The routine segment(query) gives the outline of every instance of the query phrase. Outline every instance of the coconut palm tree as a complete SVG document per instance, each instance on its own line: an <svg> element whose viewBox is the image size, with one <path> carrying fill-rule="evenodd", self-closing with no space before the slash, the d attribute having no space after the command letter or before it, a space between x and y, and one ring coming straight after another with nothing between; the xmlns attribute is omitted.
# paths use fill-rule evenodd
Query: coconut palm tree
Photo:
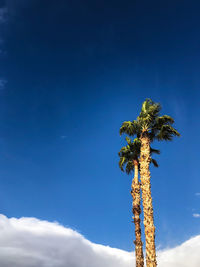
<svg viewBox="0 0 200 267"><path fill-rule="evenodd" d="M150 150L150 143L154 141L154 140L163 141L163 140L170 141L172 140L174 136L180 136L177 130L172 127L174 120L173 118L167 115L160 116L161 107L160 103L154 103L151 99L147 99L142 103L142 108L137 120L131 121L125 121L122 125L120 129L120 134L124 133L132 136L136 135L139 139L141 143L140 156L140 170L141 184L143 204L144 220L145 233L146 245L146 267L156 267L157 265L156 259L155 238L155 229L153 215L153 209L151 192L150 173L149 166L151 161Z"/></svg>
<svg viewBox="0 0 200 267"><path fill-rule="evenodd" d="M126 174L130 174L133 170L134 172L134 177L132 181L131 190L131 194L133 199L132 208L133 215L133 219L135 226L135 236L136 240L134 241L135 247L136 263L136 267L144 267L143 245L141 237L140 216L141 212L140 201L140 183L138 179L139 163L140 148L141 146L140 140L136 137L133 141L128 137L126 137L127 145L121 148L120 152L118 154L120 158L119 162L119 166L123 172L125 167ZM151 161L154 165L154 166L158 167L157 161L155 159L151 159ZM157 150L151 148L151 153L155 153L159 154L160 152L161 151Z"/></svg>

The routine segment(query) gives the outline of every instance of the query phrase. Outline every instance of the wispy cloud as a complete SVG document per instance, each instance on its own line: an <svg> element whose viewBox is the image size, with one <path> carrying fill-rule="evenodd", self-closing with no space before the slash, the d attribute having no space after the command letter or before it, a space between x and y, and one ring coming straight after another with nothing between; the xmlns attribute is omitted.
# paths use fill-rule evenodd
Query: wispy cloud
<svg viewBox="0 0 200 267"><path fill-rule="evenodd" d="M5 86L7 82L5 79L0 79L0 90L6 89L5 88Z"/></svg>
<svg viewBox="0 0 200 267"><path fill-rule="evenodd" d="M200 196L200 192L198 192L194 194L197 196Z"/></svg>
<svg viewBox="0 0 200 267"><path fill-rule="evenodd" d="M0 7L0 23L2 23L6 22L6 20L7 8L6 7L2 7L1 9Z"/></svg>
<svg viewBox="0 0 200 267"><path fill-rule="evenodd" d="M5 22L7 22L8 15L7 17L8 11L7 6L2 6L4 7L0 7L0 54L3 55L1 54L6 53L3 48L4 38L2 33L3 33L2 29L4 28L2 28L5 24Z"/></svg>
<svg viewBox="0 0 200 267"><path fill-rule="evenodd" d="M200 218L200 214L198 213L193 213L193 217L196 218Z"/></svg>
<svg viewBox="0 0 200 267"><path fill-rule="evenodd" d="M103 245L93 243L77 232L69 228L62 226L57 223L53 223L46 221L42 221L35 218L8 218L4 215L0 215L0 266L3 267L11 266L20 267L46 267L44 266L54 267L125 267L135 266L135 259L133 253ZM193 238L174 248L163 250L158 252L158 263L160 267L175 267L180 266L184 267L188 266L195 267L199 267L200 257L200 235Z"/></svg>
<svg viewBox="0 0 200 267"><path fill-rule="evenodd" d="M65 135L60 136L61 139L66 139L68 137Z"/></svg>

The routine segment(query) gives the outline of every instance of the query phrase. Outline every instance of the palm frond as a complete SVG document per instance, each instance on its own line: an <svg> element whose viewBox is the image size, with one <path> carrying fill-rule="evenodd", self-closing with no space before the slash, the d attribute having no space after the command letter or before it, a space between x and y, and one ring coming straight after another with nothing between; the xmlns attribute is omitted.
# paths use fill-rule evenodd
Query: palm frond
<svg viewBox="0 0 200 267"><path fill-rule="evenodd" d="M141 111L139 117L145 119L147 116L147 119L153 117L151 118L156 117L158 116L161 109L161 107L160 103L156 103L154 102L150 99L147 99L143 102Z"/></svg>
<svg viewBox="0 0 200 267"><path fill-rule="evenodd" d="M131 140L127 135L126 138L125 138L129 146L132 144Z"/></svg>
<svg viewBox="0 0 200 267"><path fill-rule="evenodd" d="M128 136L132 136L136 135L139 136L140 130L140 125L138 121L136 120L132 121L131 123L131 121L127 121L123 122L122 126L120 128L120 135L125 134L130 135Z"/></svg>
<svg viewBox="0 0 200 267"><path fill-rule="evenodd" d="M120 157L119 164L120 169L123 171L124 171L124 166L126 162L126 158L124 157Z"/></svg>
<svg viewBox="0 0 200 267"><path fill-rule="evenodd" d="M155 149L151 147L150 148L150 154L158 154L159 155L160 154L160 150Z"/></svg>
<svg viewBox="0 0 200 267"><path fill-rule="evenodd" d="M120 157L124 155L122 154L124 154L128 151L127 146L123 146L125 147L122 147L120 151L119 150L118 154Z"/></svg>
<svg viewBox="0 0 200 267"><path fill-rule="evenodd" d="M141 142L139 138L137 136L133 141L135 145L140 146L141 144Z"/></svg>
<svg viewBox="0 0 200 267"><path fill-rule="evenodd" d="M161 105L158 103L153 102L151 99L147 99L143 102L141 111L139 117L138 115L138 120L142 126L143 129L148 130L150 127L151 129L152 124L159 115L161 109Z"/></svg>
<svg viewBox="0 0 200 267"><path fill-rule="evenodd" d="M149 133L149 135L151 142L155 140L155 139L160 140L168 140L166 139L158 139L157 136L160 132L163 125L167 127L163 127L163 129L168 127L166 126L168 126L171 127L171 126L174 122L174 119L170 116L166 115L162 115L164 116L157 117L152 125L151 129Z"/></svg>
<svg viewBox="0 0 200 267"><path fill-rule="evenodd" d="M162 125L161 129L160 130L156 136L155 138L159 141L165 140L167 141L171 141L173 138L173 136L180 136L180 133L174 128L170 125Z"/></svg>
<svg viewBox="0 0 200 267"><path fill-rule="evenodd" d="M159 166L156 160L155 159L151 159L151 163L155 166L153 167L159 167Z"/></svg>
<svg viewBox="0 0 200 267"><path fill-rule="evenodd" d="M155 122L159 125L169 124L173 124L174 122L174 120L171 116L167 115L162 115L164 116L160 116L156 118Z"/></svg>
<svg viewBox="0 0 200 267"><path fill-rule="evenodd" d="M134 135L134 126L132 122L130 121L125 121L120 128L120 135L125 134L123 133L130 135Z"/></svg>
<svg viewBox="0 0 200 267"><path fill-rule="evenodd" d="M133 161L128 161L126 165L126 173L129 174L133 171L134 171L134 165Z"/></svg>

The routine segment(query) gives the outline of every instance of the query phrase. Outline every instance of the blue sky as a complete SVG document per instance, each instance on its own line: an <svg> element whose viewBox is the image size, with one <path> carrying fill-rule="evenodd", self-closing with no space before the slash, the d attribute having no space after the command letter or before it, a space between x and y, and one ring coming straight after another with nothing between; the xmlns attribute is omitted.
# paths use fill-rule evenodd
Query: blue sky
<svg viewBox="0 0 200 267"><path fill-rule="evenodd" d="M94 242L131 251L134 230L131 221L131 198L130 191L131 177L121 173L118 164L118 152L124 143L124 137L119 137L119 127L123 121L136 119L145 98L149 97L163 105L163 114L170 114L175 120L175 127L181 132L181 137L169 143L155 143L154 146L162 151L157 158L160 165L159 169L152 169L152 190L155 218L157 246L164 247L177 245L200 232L199 218L194 218L193 214L200 214L200 192L199 169L199 138L200 56L199 52L200 40L199 30L200 22L199 15L200 3L196 1L167 1L161 5L159 1L113 1L47 1L9 1L0 1L0 8L7 14L1 19L0 32L1 36L0 73L1 82L0 103L0 212L9 217L34 217L51 221L56 221L79 231Z"/></svg>

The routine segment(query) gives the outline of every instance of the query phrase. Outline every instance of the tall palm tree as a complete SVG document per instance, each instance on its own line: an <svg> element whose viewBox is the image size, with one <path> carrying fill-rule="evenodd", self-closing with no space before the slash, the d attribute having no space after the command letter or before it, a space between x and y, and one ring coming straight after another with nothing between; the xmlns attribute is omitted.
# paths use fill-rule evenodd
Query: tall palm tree
<svg viewBox="0 0 200 267"><path fill-rule="evenodd" d="M136 267L144 267L143 242L142 244L141 234L140 217L141 212L140 201L140 183L138 179L139 165L139 161L140 149L141 145L140 141L137 137L133 141L128 137L126 137L127 145L121 148L120 152L118 153L120 158L119 162L119 166L123 172L125 167L126 174L130 174L133 170L134 172L134 177L132 181L131 190L131 194L133 199L132 208L133 215L133 219L135 226L135 236L136 240L134 241L135 247L136 263ZM159 154L160 152L161 151L157 150L151 148L151 153L155 153ZM155 165L154 166L158 167L156 160L152 159L151 158L151 162Z"/></svg>
<svg viewBox="0 0 200 267"><path fill-rule="evenodd" d="M154 103L151 99L147 99L142 103L142 108L137 120L131 121L125 121L122 125L120 129L120 134L124 133L132 136L136 135L140 140L141 144L140 157L140 170L141 184L143 204L144 218L145 235L146 243L146 263L147 267L156 267L157 265L156 259L155 238L155 229L153 215L153 209L151 193L150 172L149 167L151 159L150 154L150 143L154 141L154 140L163 141L163 140L170 141L172 140L174 136L180 136L177 130L172 127L174 120L173 118L167 115L160 116L161 106L159 103Z"/></svg>

